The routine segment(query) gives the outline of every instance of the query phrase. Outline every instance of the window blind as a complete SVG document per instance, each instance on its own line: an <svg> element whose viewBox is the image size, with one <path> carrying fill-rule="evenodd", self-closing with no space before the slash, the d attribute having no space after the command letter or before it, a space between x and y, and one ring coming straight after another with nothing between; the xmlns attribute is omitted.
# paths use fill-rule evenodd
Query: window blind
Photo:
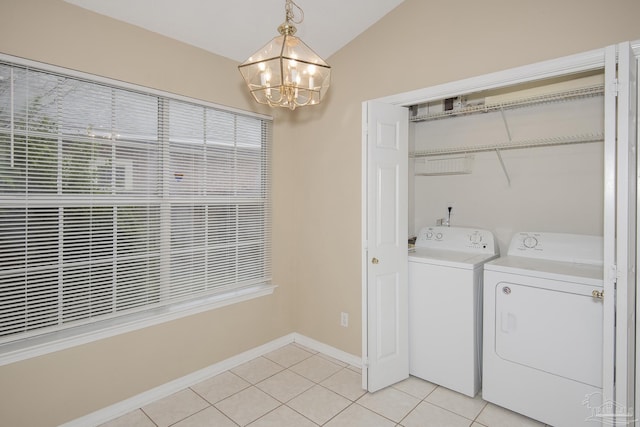
<svg viewBox="0 0 640 427"><path fill-rule="evenodd" d="M0 62L0 343L67 328L270 281L270 155L271 121L201 104L123 88L8 63Z"/></svg>

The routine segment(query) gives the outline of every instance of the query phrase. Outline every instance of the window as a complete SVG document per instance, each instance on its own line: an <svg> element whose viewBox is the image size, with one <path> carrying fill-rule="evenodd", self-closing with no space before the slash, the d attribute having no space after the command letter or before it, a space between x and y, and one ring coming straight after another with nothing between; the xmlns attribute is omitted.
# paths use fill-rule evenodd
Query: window
<svg viewBox="0 0 640 427"><path fill-rule="evenodd" d="M217 294L270 283L270 151L271 120L159 94L0 61L0 344Z"/></svg>

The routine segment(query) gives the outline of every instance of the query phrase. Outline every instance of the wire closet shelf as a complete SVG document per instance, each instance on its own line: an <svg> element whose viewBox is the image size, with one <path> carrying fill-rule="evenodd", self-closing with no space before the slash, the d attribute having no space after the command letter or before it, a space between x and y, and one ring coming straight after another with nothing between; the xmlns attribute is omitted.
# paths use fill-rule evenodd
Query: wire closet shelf
<svg viewBox="0 0 640 427"><path fill-rule="evenodd" d="M553 137L515 141L511 140L504 114L504 110L557 102L600 96L604 95L604 85L600 84L577 89L508 101L499 103L466 107L458 110L438 112L433 114L422 115L409 118L411 122L418 122L442 119L472 114L485 113L498 111L503 113L502 115L508 135L508 141L494 144L444 148L434 148L426 150L419 150L409 153L410 158L414 158L455 154L466 154L491 151L528 148L571 144L590 143L603 141L604 137L603 133L593 133L577 135Z"/></svg>

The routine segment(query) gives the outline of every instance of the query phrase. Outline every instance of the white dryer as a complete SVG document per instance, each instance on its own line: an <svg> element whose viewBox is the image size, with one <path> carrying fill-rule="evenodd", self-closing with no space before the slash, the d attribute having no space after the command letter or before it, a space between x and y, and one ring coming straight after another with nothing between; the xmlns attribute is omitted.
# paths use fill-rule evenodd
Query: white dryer
<svg viewBox="0 0 640 427"><path fill-rule="evenodd" d="M513 237L507 255L484 265L484 318L483 385L482 396L486 400L556 427L593 426L602 424L592 416L601 403L603 310L602 298L603 280L603 237L555 233L519 232Z"/></svg>
<svg viewBox="0 0 640 427"><path fill-rule="evenodd" d="M473 397L479 391L481 379L482 333L482 267L484 263L498 256L498 249L493 234L489 231L470 228L438 226L422 228L416 240L415 249L409 252L409 350L410 374Z"/></svg>

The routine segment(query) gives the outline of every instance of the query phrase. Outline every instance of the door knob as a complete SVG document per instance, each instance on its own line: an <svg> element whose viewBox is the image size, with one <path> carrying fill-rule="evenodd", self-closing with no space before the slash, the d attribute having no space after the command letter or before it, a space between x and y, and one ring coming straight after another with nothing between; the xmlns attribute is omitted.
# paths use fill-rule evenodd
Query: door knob
<svg viewBox="0 0 640 427"><path fill-rule="evenodd" d="M373 264L378 264L379 262L379 260L378 259L374 257L374 259L373 257L371 261L372 263Z"/></svg>

